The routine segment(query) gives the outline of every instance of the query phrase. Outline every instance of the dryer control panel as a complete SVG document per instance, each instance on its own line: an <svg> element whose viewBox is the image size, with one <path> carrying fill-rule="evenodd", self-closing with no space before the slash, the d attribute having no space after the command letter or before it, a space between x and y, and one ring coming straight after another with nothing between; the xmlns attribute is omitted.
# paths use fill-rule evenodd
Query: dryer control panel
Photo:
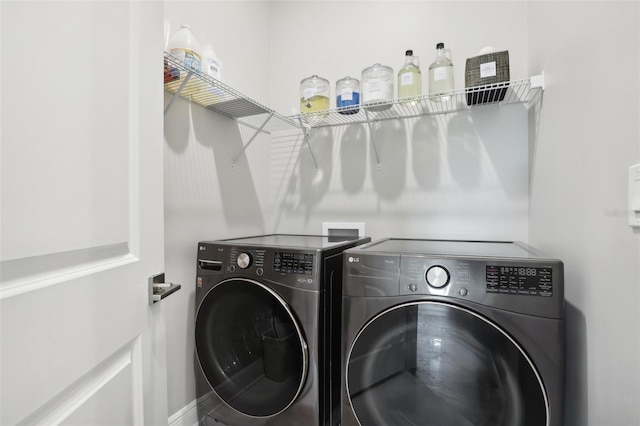
<svg viewBox="0 0 640 426"><path fill-rule="evenodd" d="M342 296L353 297L398 297L402 300L419 300L433 298L462 301L525 314L556 318L563 316L564 302L563 264L561 260L539 256L532 251L526 251L519 246L502 243L479 242L477 248L473 242L451 242L419 240L385 240L379 243L345 251L345 279ZM446 254L431 253L434 245Z"/></svg>
<svg viewBox="0 0 640 426"><path fill-rule="evenodd" d="M529 265L487 265L485 269L486 273L486 292L551 297L553 294L553 272L551 267L537 267Z"/></svg>
<svg viewBox="0 0 640 426"><path fill-rule="evenodd" d="M476 293L480 290L490 293L510 295L553 297L553 267L536 264L512 262L496 263L489 261L460 259L435 258L411 256L402 256L400 271L400 294L427 294L448 295L457 294L461 296L467 296L472 287Z"/></svg>

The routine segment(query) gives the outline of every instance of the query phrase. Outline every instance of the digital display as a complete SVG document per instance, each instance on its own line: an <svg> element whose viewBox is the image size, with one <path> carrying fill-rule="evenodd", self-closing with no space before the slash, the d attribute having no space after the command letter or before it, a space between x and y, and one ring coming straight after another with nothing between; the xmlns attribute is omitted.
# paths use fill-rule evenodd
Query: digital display
<svg viewBox="0 0 640 426"><path fill-rule="evenodd" d="M487 292L524 295L529 295L549 297L553 295L552 268L524 266L486 265L486 286Z"/></svg>
<svg viewBox="0 0 640 426"><path fill-rule="evenodd" d="M276 272L290 274L298 274L311 275L313 272L313 254L296 252L274 252L273 271Z"/></svg>

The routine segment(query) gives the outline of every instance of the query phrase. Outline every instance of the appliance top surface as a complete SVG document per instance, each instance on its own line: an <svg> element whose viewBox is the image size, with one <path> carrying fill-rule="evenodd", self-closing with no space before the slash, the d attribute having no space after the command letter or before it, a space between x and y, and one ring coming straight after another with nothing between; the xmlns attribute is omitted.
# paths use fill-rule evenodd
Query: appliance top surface
<svg viewBox="0 0 640 426"><path fill-rule="evenodd" d="M273 248L304 249L302 250L323 250L337 247L354 245L354 241L367 242L363 239L358 240L316 235L275 234L269 235L264 235L215 241L212 243L219 244L239 245L252 246L261 246Z"/></svg>
<svg viewBox="0 0 640 426"><path fill-rule="evenodd" d="M546 257L532 248L522 243L516 242L486 241L429 240L427 239L397 239L391 238L374 242L357 249L367 252L371 252L420 255L420 254L444 256L479 257L483 258L488 257L511 258L526 259L541 259Z"/></svg>

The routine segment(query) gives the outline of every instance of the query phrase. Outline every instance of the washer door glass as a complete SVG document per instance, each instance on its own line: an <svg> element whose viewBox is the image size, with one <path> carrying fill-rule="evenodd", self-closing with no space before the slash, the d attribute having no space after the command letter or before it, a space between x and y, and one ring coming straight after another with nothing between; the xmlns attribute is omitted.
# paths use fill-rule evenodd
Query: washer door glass
<svg viewBox="0 0 640 426"><path fill-rule="evenodd" d="M240 279L230 279L222 282L210 290L201 303L196 315L195 338L197 357L204 373L213 390L227 405L241 413L254 417L270 417L283 411L294 402L302 389L307 374L308 364L307 346L302 335L302 331L285 301L274 291L255 281Z"/></svg>
<svg viewBox="0 0 640 426"><path fill-rule="evenodd" d="M548 406L545 392L535 368L523 350L503 331L487 319L467 309L437 302L417 302L397 306L382 313L366 324L355 339L349 353L346 377L349 400L360 425L444 426L543 426L548 424Z"/></svg>

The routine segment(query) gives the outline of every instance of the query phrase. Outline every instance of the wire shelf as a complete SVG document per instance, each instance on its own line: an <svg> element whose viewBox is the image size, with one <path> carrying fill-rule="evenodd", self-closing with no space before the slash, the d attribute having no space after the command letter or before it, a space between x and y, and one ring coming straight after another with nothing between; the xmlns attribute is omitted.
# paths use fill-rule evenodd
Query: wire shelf
<svg viewBox="0 0 640 426"><path fill-rule="evenodd" d="M527 79L468 88L446 92L436 95L425 95L368 103L365 107L359 106L338 108L289 116L284 116L246 96L229 86L209 76L186 68L182 60L165 52L164 88L175 95L165 108L165 115L177 97L182 97L254 129L255 133L232 160L232 168L260 132L269 132L295 129L303 133L305 142L309 148L317 172L319 168L309 141L309 129L365 123L369 125L371 141L379 170L381 165L371 127L374 122L396 119L404 119L437 114L447 114L479 108L489 105L499 105L523 103L528 107L540 99L544 86L544 74Z"/></svg>
<svg viewBox="0 0 640 426"><path fill-rule="evenodd" d="M165 52L165 90L174 93L174 98L165 109L165 114L177 96L182 96L206 108L258 130L268 132L293 129L340 126L352 124L369 123L394 119L403 119L436 114L446 114L475 109L490 105L500 105L522 103L528 107L540 99L544 84L544 75L536 76L531 78L461 89L434 95L424 95L369 103L366 107L359 106L338 108L289 116L284 116L248 97L231 87L207 75L189 70L180 59Z"/></svg>
<svg viewBox="0 0 640 426"><path fill-rule="evenodd" d="M417 117L425 115L444 114L466 111L490 105L499 105L523 103L529 106L539 100L543 87L543 76L537 76L533 78L456 90L436 95L424 95L369 103L366 107L345 107L288 116L293 121L297 121L310 128L347 125L352 124L369 123L394 119L403 119Z"/></svg>
<svg viewBox="0 0 640 426"><path fill-rule="evenodd" d="M261 131L269 132L283 130L300 129L299 121L293 121L243 94L231 87L207 75L188 69L180 59L165 52L164 88L175 96L165 108L165 114L169 109L176 97L180 96L215 112Z"/></svg>

